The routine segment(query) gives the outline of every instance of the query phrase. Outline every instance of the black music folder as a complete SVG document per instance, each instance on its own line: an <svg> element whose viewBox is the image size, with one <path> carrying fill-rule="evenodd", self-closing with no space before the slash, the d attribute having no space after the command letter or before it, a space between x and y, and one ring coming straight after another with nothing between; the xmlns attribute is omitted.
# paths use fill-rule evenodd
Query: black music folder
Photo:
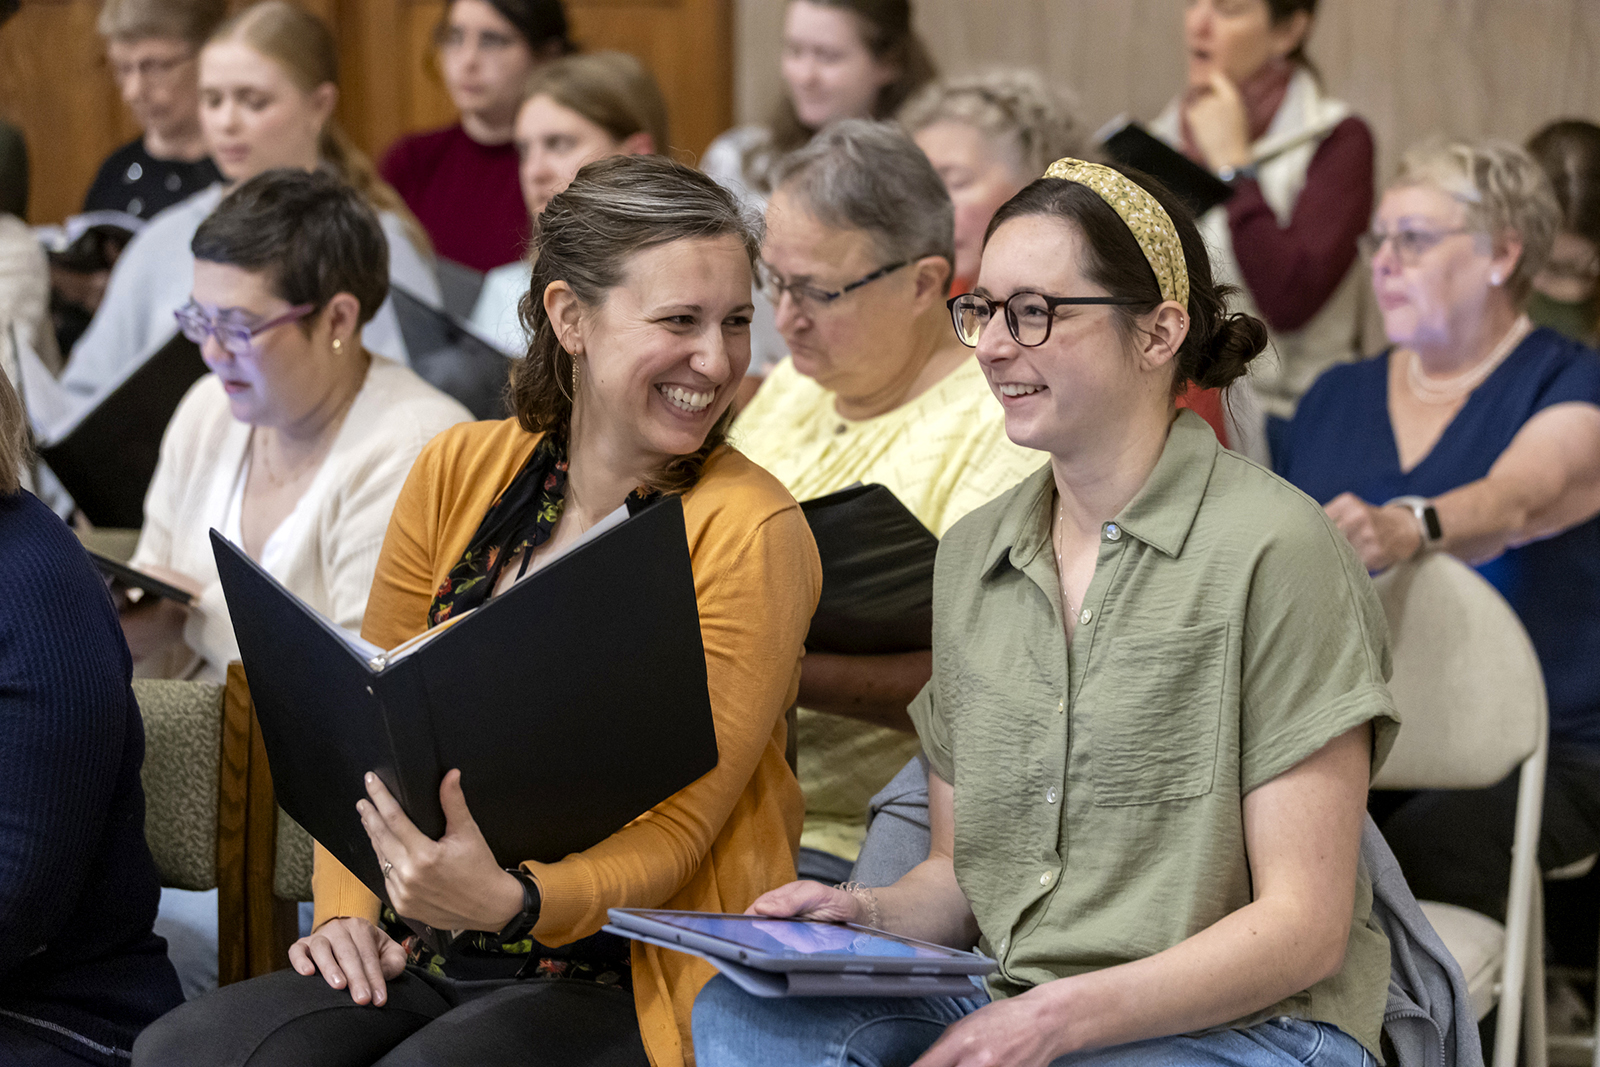
<svg viewBox="0 0 1600 1067"><path fill-rule="evenodd" d="M1113 161L1138 170L1155 178L1185 204L1196 218L1229 199L1234 194L1231 187L1209 171L1135 123L1127 122L1101 141L1102 151Z"/></svg>
<svg viewBox="0 0 1600 1067"><path fill-rule="evenodd" d="M558 860L601 840L714 768L719 761L681 499L668 496L587 541L486 603L386 653L337 627L298 600L231 542L212 530L214 553L269 759L277 799L285 811L385 902L383 877L354 805L366 795L363 775L375 771L421 831L437 839L446 828L437 790L446 771L457 767L472 814L501 865Z"/></svg>
<svg viewBox="0 0 1600 1067"><path fill-rule="evenodd" d="M423 379L460 402L478 419L501 419L511 414L506 395L512 357L484 340L456 316L432 307L401 287L391 286L390 291L412 369Z"/></svg>
<svg viewBox="0 0 1600 1067"><path fill-rule="evenodd" d="M938 540L885 486L876 484L853 486L800 504L817 544L823 571L823 591L806 640L807 647L816 651L860 655L906 652L931 648L933 573Z"/></svg>
<svg viewBox="0 0 1600 1067"><path fill-rule="evenodd" d="M183 605L189 605L194 600L191 594L173 585L94 550L87 549L89 556L105 578L129 590L137 590L143 595L150 595L171 600Z"/></svg>
<svg viewBox="0 0 1600 1067"><path fill-rule="evenodd" d="M159 459L161 441L170 420L190 387L208 371L198 346L178 332L81 418L53 442L39 444L38 455L46 462L82 512L96 526L132 528L142 527L144 498Z"/></svg>

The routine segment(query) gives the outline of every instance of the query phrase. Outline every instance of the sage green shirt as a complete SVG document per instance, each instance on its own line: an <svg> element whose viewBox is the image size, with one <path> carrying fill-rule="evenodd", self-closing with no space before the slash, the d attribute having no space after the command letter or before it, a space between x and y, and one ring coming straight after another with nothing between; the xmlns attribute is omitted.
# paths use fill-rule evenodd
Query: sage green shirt
<svg viewBox="0 0 1600 1067"><path fill-rule="evenodd" d="M1115 520L1103 525L1097 565L1069 647L1062 624L1058 578L1049 531L1055 489L1048 466L956 524L941 542L935 570L934 676L910 709L932 768L955 789L955 873L982 930L981 947L1001 961L989 989L1003 997L1054 979L1144 958L1185 940L1252 901L1241 798L1362 722L1374 721L1374 770L1392 743L1398 720L1385 683L1389 669L1386 623L1368 576L1344 538L1309 497L1243 457L1223 449L1200 417L1183 411L1147 484ZM1370 918L1371 885L1362 869L1342 972L1234 1026L1286 1015L1338 1025L1377 1056L1389 974L1389 943Z"/></svg>

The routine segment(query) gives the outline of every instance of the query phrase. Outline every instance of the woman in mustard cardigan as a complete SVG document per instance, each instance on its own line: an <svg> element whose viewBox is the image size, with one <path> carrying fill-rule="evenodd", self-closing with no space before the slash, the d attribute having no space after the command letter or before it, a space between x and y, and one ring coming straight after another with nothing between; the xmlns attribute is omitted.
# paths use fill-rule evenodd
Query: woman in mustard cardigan
<svg viewBox="0 0 1600 1067"><path fill-rule="evenodd" d="M679 1065L689 1061L689 1010L713 969L697 959L601 934L608 907L624 906L737 912L793 875L803 802L785 759L785 711L796 699L802 643L822 585L817 552L799 507L774 478L723 443L731 402L748 365L752 267L757 245L731 197L708 178L662 157L620 157L589 164L541 216L531 292L523 308L534 340L512 379L515 419L458 426L435 439L420 456L395 508L365 616L363 636L387 649L507 588L628 500L665 492L682 495L719 749L717 768L596 846L549 865L530 861L502 871L472 820L455 771L440 786L448 831L436 842L419 833L372 774L361 812L398 913L437 928L467 931L446 957L432 955L330 853L317 851L315 929L289 951L293 969L225 988L166 1017L135 1048L135 1063L348 1065L433 1063Z"/></svg>

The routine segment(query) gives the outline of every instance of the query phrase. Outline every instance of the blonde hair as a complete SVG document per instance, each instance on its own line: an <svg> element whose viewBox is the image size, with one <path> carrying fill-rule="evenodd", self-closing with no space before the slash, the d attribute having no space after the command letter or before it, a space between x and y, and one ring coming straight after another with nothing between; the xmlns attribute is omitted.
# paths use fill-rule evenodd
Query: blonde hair
<svg viewBox="0 0 1600 1067"><path fill-rule="evenodd" d="M227 0L105 0L97 20L97 32L107 40L130 41L152 38L180 39L197 50L205 43L227 16Z"/></svg>
<svg viewBox="0 0 1600 1067"><path fill-rule="evenodd" d="M1387 189L1423 185L1434 187L1464 205L1468 225L1495 238L1508 228L1520 235L1522 253L1505 284L1508 294L1519 304L1527 298L1534 278L1548 259L1562 217L1552 184L1538 163L1524 149L1506 141L1451 142L1437 138L1408 149Z"/></svg>
<svg viewBox="0 0 1600 1067"><path fill-rule="evenodd" d="M24 465L28 460L30 451L28 426L21 402L6 373L0 369L0 496L10 496L20 489Z"/></svg>
<svg viewBox="0 0 1600 1067"><path fill-rule="evenodd" d="M321 18L284 0L262 0L228 19L214 32L208 42L238 41L277 63L303 92L311 92L324 84L338 85L337 47L333 35ZM426 254L432 251L426 232L397 192L379 176L370 159L353 143L332 117L323 125L318 148L320 158L334 173L364 197L375 210L390 212L401 219L412 242Z"/></svg>
<svg viewBox="0 0 1600 1067"><path fill-rule="evenodd" d="M944 120L974 127L998 146L1014 152L1017 176L1023 183L1038 178L1053 161L1065 157L1084 158L1085 138L1077 117L1075 101L1048 85L1042 76L1031 69L982 73L927 86L903 108L898 121L912 134Z"/></svg>
<svg viewBox="0 0 1600 1067"><path fill-rule="evenodd" d="M540 65L529 78L523 93L524 102L542 94L603 129L618 143L642 131L651 135L655 154L666 154L669 146L667 106L655 79L636 57L619 51L605 51L568 56Z"/></svg>

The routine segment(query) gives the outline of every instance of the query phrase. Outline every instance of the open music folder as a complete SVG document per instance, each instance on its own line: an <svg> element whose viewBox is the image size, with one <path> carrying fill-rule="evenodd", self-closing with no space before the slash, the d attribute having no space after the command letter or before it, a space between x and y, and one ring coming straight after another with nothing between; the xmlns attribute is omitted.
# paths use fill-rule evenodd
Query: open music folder
<svg viewBox="0 0 1600 1067"><path fill-rule="evenodd" d="M143 525L143 500L156 468L165 430L186 392L208 371L197 344L177 333L92 407L74 419L69 416L47 426L47 386L35 376L24 376L31 387L25 399L41 437L37 451L86 517L97 527L137 528Z"/></svg>
<svg viewBox="0 0 1600 1067"><path fill-rule="evenodd" d="M938 540L885 486L876 484L852 486L800 504L816 541L823 572L823 589L806 640L807 647L822 652L862 655L915 651L931 647L933 572Z"/></svg>
<svg viewBox="0 0 1600 1067"><path fill-rule="evenodd" d="M218 569L264 739L278 801L287 812L379 897L387 901L382 873L354 805L366 796L363 775L375 771L420 830L436 839L446 830L437 790L446 771L459 767L467 805L502 867L528 860L552 862L597 843L717 766L718 754L681 500L670 496L626 517L485 603L390 651L380 650L318 615L216 530L211 535Z"/></svg>

